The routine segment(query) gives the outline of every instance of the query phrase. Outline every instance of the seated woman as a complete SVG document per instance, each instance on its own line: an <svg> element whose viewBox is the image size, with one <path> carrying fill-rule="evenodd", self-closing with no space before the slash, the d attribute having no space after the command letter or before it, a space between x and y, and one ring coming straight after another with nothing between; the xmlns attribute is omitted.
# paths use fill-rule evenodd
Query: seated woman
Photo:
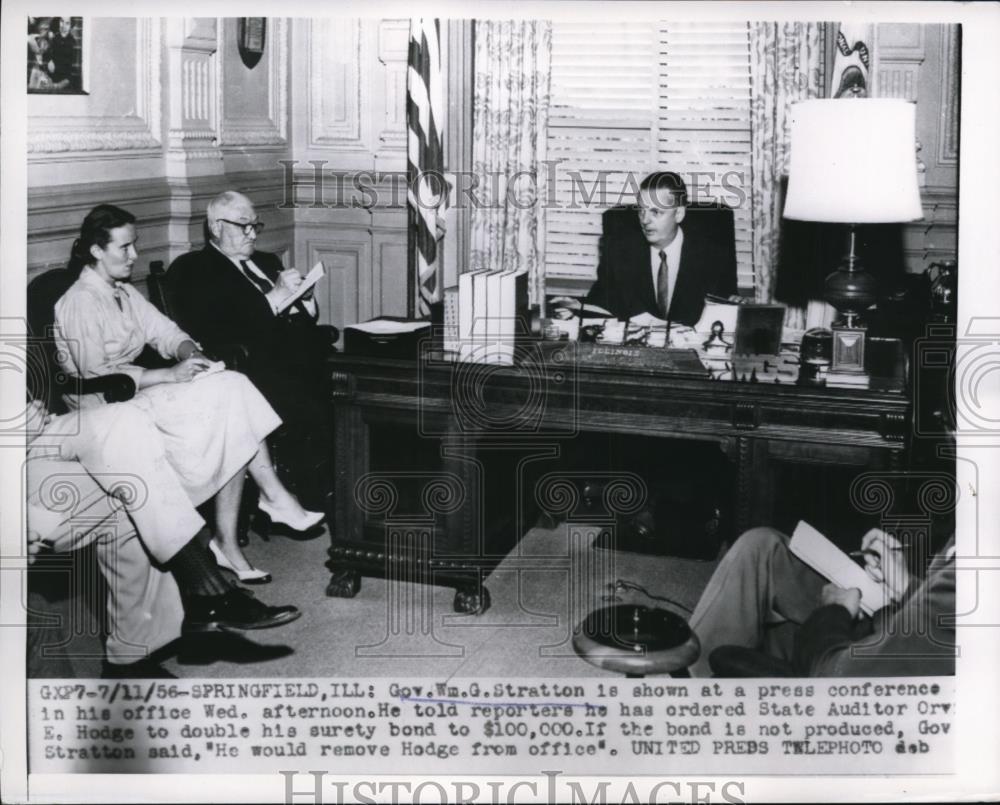
<svg viewBox="0 0 1000 805"><path fill-rule="evenodd" d="M146 410L163 436L166 456L195 506L215 496L216 539L209 543L219 565L235 572L242 582L261 583L271 580L268 573L252 568L237 543L237 520L245 473L248 469L261 491L260 508L274 520L304 531L320 523L324 514L306 511L277 479L264 440L282 421L245 375L227 370L202 376L212 365L197 344L128 283L137 254L134 215L112 205L98 205L86 217L71 252L69 269L79 271L79 278L56 304L56 342L62 366L69 374L85 378L123 372L135 381L137 392L132 402ZM169 368L143 369L133 362L148 343L163 357L179 361ZM67 406L83 408L106 404L100 395L67 396Z"/></svg>

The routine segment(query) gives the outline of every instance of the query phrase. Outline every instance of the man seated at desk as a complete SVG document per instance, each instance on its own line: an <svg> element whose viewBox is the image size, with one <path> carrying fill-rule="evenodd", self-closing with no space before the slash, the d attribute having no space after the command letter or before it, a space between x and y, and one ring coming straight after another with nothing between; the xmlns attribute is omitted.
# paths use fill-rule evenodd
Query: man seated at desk
<svg viewBox="0 0 1000 805"><path fill-rule="evenodd" d="M638 222L620 210L606 212L598 276L585 301L603 308L622 321L645 313L667 322L693 327L702 315L706 293L728 297L737 293L737 277L731 228L721 237L701 225L682 226L689 212L688 190L682 178L675 172L655 172L642 179L637 197ZM627 440L612 438L605 440L585 439L571 450L572 464L597 467L606 461L615 464L625 458L628 468L642 473L650 487L649 509L635 520L634 528L645 536L634 541L657 546L656 551L711 559L718 547L717 539L706 536L704 527L689 528L681 523L703 522L714 528L717 489L726 488L725 463L721 458L676 442L667 447L659 440ZM693 215L714 214L714 210L698 210Z"/></svg>
<svg viewBox="0 0 1000 805"><path fill-rule="evenodd" d="M587 302L602 307L623 321L644 312L669 322L694 326L701 316L706 293L727 297L737 293L736 265L732 251L724 249L719 240L708 236L693 227L681 227L688 211L688 193L683 179L675 172L655 172L643 179L637 196L639 227L604 233L596 281L588 294Z"/></svg>

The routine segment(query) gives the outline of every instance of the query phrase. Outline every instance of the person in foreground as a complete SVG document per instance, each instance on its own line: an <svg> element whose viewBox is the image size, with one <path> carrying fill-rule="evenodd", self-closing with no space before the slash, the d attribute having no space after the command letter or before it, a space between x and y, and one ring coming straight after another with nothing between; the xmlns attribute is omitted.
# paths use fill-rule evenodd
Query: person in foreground
<svg viewBox="0 0 1000 805"><path fill-rule="evenodd" d="M206 226L208 241L202 249L178 257L170 266L168 277L179 324L210 350L235 343L246 347L248 354L245 365L240 366L282 418L281 457L290 470L288 478L300 500L310 508L329 512L333 478L331 460L333 435L332 409L329 403L329 374L325 361L331 347L317 323L318 307L311 291L286 309L282 303L298 289L304 279L297 270L284 268L278 255L256 249L258 234L264 228L250 199L236 191L225 191L208 203Z"/></svg>
<svg viewBox="0 0 1000 805"><path fill-rule="evenodd" d="M260 508L274 520L304 531L318 524L325 515L305 510L276 477L264 439L282 421L245 375L227 370L201 375L214 366L202 353L199 346L128 283L137 254L134 216L113 205L98 205L86 216L72 251L70 269L79 269L79 278L55 305L56 341L62 366L71 375L87 378L119 373L130 376L137 390L129 405L141 408L156 425L167 461L193 506L214 498L216 538L210 545L220 565L235 572L242 581L269 581L269 575L250 566L239 547L237 536L238 511L246 470L261 489ZM148 343L163 357L179 361L168 368L143 369L134 362ZM66 395L68 407L87 409L105 404L101 395ZM131 450L151 449L141 443L133 443Z"/></svg>
<svg viewBox="0 0 1000 805"><path fill-rule="evenodd" d="M28 403L28 451L26 469L28 551L29 563L44 549L63 554L96 543L98 564L108 586L108 626L103 677L170 677L149 656L184 634L269 628L291 623L301 615L294 606L267 606L232 584L220 573L198 538L204 525L167 458L163 438L151 417L139 404L117 403L52 417L38 400Z"/></svg>
<svg viewBox="0 0 1000 805"><path fill-rule="evenodd" d="M641 232L628 229L615 233L604 233L596 281L587 296L587 302L604 308L621 320L645 313L673 323L694 326L702 315L706 293L726 297L737 293L737 271L733 255L725 251L719 243L693 230L689 232L682 226L688 211L688 192L683 179L674 172L657 172L643 178L637 195L638 215Z"/></svg>
<svg viewBox="0 0 1000 805"><path fill-rule="evenodd" d="M954 674L955 646L955 590L954 537L931 558L923 579L909 570L903 547L893 536L877 528L867 532L860 543L868 574L885 586L891 603L868 617L860 613L860 591L833 586L788 550L788 537L771 528L757 528L744 533L722 559L695 608L689 624L701 641L702 653L690 670L693 676L726 675L755 676L909 676ZM910 556L911 567L920 564L918 557Z"/></svg>

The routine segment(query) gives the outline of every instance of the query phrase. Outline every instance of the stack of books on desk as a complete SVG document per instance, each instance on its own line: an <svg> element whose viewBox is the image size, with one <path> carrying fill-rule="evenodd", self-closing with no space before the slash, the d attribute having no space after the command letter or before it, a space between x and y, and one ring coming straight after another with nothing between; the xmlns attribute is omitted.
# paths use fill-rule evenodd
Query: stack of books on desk
<svg viewBox="0 0 1000 805"><path fill-rule="evenodd" d="M828 371L823 376L826 382L826 386L831 387L856 388L869 388L870 384L870 378L867 373L849 372L842 372Z"/></svg>
<svg viewBox="0 0 1000 805"><path fill-rule="evenodd" d="M485 269L463 273L459 278L457 305L458 309L458 326L457 341L459 360L464 361L510 365L514 363L518 341L528 333L528 274L526 269L514 270L496 270Z"/></svg>

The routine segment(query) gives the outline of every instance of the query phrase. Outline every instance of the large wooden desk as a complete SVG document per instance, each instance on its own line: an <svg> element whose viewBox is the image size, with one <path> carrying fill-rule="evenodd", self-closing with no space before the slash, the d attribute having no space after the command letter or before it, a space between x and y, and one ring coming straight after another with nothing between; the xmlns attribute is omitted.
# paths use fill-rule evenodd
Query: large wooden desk
<svg viewBox="0 0 1000 805"><path fill-rule="evenodd" d="M332 535L329 595L351 597L359 590L361 574L390 574L393 578L456 586L455 611L482 612L490 603L482 581L544 510L565 512L572 492L556 456L578 432L616 433L696 440L717 444L733 467L734 522L739 529L772 521L780 473L804 465L821 468L901 469L910 419L910 402L902 389L830 389L787 385L735 383L657 373L579 367L571 349L560 351L542 345L528 348L525 362L515 367L455 364L432 360L402 361L340 355L332 359L336 421L336 514ZM629 506L630 490L618 489L621 506Z"/></svg>

